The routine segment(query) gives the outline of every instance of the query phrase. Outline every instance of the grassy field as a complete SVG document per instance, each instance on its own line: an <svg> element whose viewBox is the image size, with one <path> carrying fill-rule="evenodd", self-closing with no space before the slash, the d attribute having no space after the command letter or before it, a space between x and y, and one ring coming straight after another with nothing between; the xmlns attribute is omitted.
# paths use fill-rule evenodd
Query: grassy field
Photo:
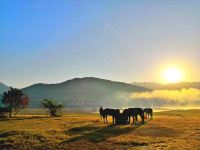
<svg viewBox="0 0 200 150"><path fill-rule="evenodd" d="M45 115L20 115L15 118L8 119L4 118L0 119L0 149L67 149L71 150L76 149L82 150L87 149L149 149L167 149L171 150L184 149L189 149L196 150L200 149L200 110L178 110L174 111L156 112L153 120L148 121L146 120L144 125L139 126L133 125L123 125L115 126L111 124L104 124L98 114L90 113L78 113L68 114L61 117L52 118Z"/></svg>

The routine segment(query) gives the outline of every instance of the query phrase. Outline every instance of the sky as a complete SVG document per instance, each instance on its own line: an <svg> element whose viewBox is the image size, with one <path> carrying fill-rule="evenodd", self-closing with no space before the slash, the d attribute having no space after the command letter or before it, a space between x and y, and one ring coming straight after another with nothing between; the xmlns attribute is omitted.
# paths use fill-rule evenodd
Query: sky
<svg viewBox="0 0 200 150"><path fill-rule="evenodd" d="M200 81L200 1L198 0L170 0L166 1L158 0L108 0L75 0L58 0L11 0L2 0L0 3L0 82L20 88L28 86L35 83L59 83L77 77L95 77L125 82L134 82L149 81L159 82L160 74L162 70L170 66L175 66L180 68L184 73L184 81Z"/></svg>

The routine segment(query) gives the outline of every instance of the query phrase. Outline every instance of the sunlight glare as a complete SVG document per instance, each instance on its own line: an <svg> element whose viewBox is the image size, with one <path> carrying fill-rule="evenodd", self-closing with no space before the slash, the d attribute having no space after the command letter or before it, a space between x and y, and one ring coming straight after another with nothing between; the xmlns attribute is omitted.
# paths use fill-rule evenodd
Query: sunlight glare
<svg viewBox="0 0 200 150"><path fill-rule="evenodd" d="M163 73L163 77L165 82L170 83L176 83L181 81L182 79L182 71L181 73L180 69L176 68L170 68L166 69Z"/></svg>

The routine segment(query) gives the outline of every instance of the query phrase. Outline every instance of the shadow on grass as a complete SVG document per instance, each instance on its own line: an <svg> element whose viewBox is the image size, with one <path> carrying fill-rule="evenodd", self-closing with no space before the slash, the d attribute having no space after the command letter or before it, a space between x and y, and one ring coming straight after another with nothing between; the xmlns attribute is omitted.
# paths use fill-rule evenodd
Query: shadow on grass
<svg viewBox="0 0 200 150"><path fill-rule="evenodd" d="M71 130L65 131L70 135L77 135L78 133L78 136L76 136L67 140L63 141L62 144L64 144L74 142L80 140L87 140L91 142L96 143L104 141L111 137L113 137L129 133L130 132L139 127L140 126L133 126L125 125L127 126L119 125L120 126L114 125L109 125L105 127L95 126L91 126L91 125L89 126L85 126L73 128L69 129Z"/></svg>
<svg viewBox="0 0 200 150"><path fill-rule="evenodd" d="M51 118L53 117L47 116L38 116L24 117L20 117L22 116L18 117L6 118L7 117L0 118L0 122L3 121L5 122L6 121L18 120L22 120L35 119L40 119Z"/></svg>
<svg viewBox="0 0 200 150"><path fill-rule="evenodd" d="M38 134L32 133L25 131L11 130L13 131L2 131L4 132L0 131L0 138L7 138L9 136L19 136L19 135L27 138L28 137L39 139L42 139L44 137L42 135Z"/></svg>
<svg viewBox="0 0 200 150"><path fill-rule="evenodd" d="M6 138L6 137L15 135L17 132L15 131L6 131L8 132L4 132L0 133L0 138Z"/></svg>

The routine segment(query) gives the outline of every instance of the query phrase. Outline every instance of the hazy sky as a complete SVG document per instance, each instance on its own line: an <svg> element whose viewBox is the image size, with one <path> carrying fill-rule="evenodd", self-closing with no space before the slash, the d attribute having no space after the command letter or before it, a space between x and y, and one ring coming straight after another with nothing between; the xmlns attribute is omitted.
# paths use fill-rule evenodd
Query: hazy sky
<svg viewBox="0 0 200 150"><path fill-rule="evenodd" d="M125 0L65 0L0 0L0 82L20 88L31 84L40 82L47 83L54 83L61 82L76 77L80 77L91 76L126 82L141 81L159 81L159 75L162 70L168 66L178 66L185 72L185 81L200 81L200 0L169 0L165 1L161 0Z"/></svg>

